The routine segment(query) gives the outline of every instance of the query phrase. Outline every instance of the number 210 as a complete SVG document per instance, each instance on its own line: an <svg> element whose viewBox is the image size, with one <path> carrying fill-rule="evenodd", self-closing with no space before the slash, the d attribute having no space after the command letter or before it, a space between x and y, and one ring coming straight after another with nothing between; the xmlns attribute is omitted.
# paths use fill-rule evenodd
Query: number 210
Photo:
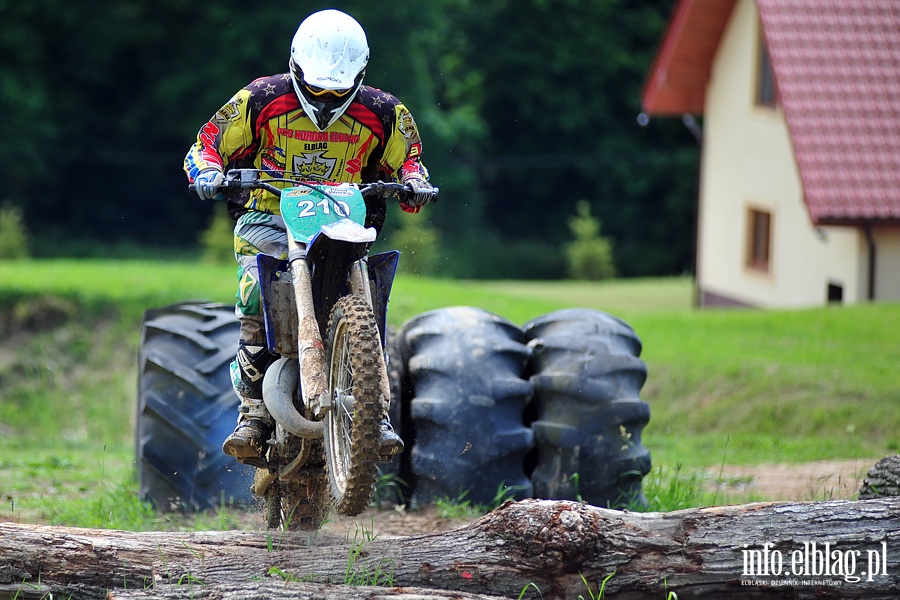
<svg viewBox="0 0 900 600"><path fill-rule="evenodd" d="M324 215L330 215L330 202L328 198L323 198L322 200L316 203L310 200L303 200L297 203L302 209L298 215L298 217L313 217L317 215L314 207L321 207L321 210ZM346 202L340 201L335 202L340 206L339 213L343 216L349 216L350 212L350 207Z"/></svg>

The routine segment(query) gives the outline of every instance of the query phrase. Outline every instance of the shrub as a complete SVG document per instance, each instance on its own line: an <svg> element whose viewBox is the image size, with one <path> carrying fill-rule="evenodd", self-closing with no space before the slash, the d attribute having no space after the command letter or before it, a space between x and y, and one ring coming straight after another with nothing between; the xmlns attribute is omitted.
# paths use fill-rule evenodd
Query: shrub
<svg viewBox="0 0 900 600"><path fill-rule="evenodd" d="M385 226L386 240L386 245L401 251L400 269L403 273L416 275L431 276L436 273L443 257L441 250L441 236L437 228L427 223L421 215L404 215L392 216L390 232Z"/></svg>
<svg viewBox="0 0 900 600"><path fill-rule="evenodd" d="M18 259L30 257L27 231L25 227L21 208L5 204L0 207L0 258L7 259Z"/></svg>
<svg viewBox="0 0 900 600"><path fill-rule="evenodd" d="M589 203L581 199L576 206L577 214L569 219L569 228L575 239L564 246L569 276L574 279L597 281L614 277L616 272L612 255L612 243L606 238L600 236L601 225L599 220L592 216Z"/></svg>
<svg viewBox="0 0 900 600"><path fill-rule="evenodd" d="M234 262L234 221L222 206L220 210L215 210L206 229L201 232L199 238L201 246L201 257L203 262L224 264Z"/></svg>

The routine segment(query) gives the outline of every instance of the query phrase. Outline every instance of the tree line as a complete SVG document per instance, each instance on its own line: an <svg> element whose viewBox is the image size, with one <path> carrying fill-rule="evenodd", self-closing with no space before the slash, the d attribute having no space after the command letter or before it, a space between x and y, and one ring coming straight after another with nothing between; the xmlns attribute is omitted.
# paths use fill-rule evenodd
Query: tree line
<svg viewBox="0 0 900 600"><path fill-rule="evenodd" d="M624 276L679 274L690 270L698 150L695 140L677 119L655 119L642 128L637 122L640 92L675 0L432 0L427 3L399 0L389 4L347 0L329 4L356 16L366 30L372 54L365 83L393 92L412 110L424 138L424 160L441 192L440 202L417 216L422 224L439 233L437 273L459 277L555 278L564 275L565 247L574 237L569 225L584 201L610 243L616 272ZM326 6L316 2L249 4L232 0L193 2L188 0L122 1L0 0L0 51L8 58L0 63L0 94L7 113L0 156L6 168L0 202L21 208L35 255L85 255L114 252L191 252L214 211L223 209L188 194L181 161L201 125L237 90L259 76L286 71L291 37L303 17Z"/></svg>

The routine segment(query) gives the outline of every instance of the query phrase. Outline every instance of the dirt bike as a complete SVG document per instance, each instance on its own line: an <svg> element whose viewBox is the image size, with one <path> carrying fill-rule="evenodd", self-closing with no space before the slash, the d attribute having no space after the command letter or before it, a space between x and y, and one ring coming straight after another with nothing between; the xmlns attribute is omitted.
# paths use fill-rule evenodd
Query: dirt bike
<svg viewBox="0 0 900 600"><path fill-rule="evenodd" d="M274 432L264 457L244 462L256 468L252 493L265 499L268 528L304 529L317 527L327 514L330 503L340 515L356 516L368 506L377 476L378 451L385 400L390 402L390 389L385 362L386 308L400 253L396 251L367 255L376 237L376 229L363 227L366 211L364 196L390 197L412 192L408 186L397 183L347 184L300 181L292 172L263 172L253 169L230 169L222 186L226 194L262 188L280 196L280 207L287 231L289 252L287 260L263 254L258 255L261 298L268 348L279 357L267 370L263 382L263 400L274 421Z"/></svg>

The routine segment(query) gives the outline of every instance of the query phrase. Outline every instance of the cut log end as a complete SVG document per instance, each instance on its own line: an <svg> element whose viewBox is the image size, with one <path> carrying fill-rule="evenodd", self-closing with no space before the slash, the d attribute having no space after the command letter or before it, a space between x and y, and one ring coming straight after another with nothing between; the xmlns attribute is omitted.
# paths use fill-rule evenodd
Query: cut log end
<svg viewBox="0 0 900 600"><path fill-rule="evenodd" d="M867 473L859 493L860 500L888 497L895 497L900 496L900 454L894 454L886 457L875 464Z"/></svg>

